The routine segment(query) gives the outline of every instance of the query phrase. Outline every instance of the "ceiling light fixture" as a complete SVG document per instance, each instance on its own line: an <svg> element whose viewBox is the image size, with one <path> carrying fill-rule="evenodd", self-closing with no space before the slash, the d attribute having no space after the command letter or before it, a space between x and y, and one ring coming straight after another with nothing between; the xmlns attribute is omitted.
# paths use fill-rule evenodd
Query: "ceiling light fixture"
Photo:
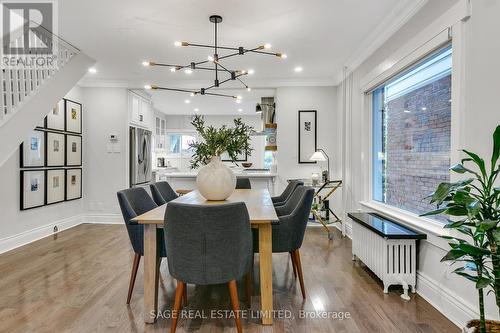
<svg viewBox="0 0 500 333"><path fill-rule="evenodd" d="M181 65L158 63L149 61L147 66L152 66L169 67L172 72L184 69L187 74L191 73L195 70L204 70L216 72L213 85L195 90L160 87L155 86L155 89L180 92L233 98L240 102L241 97L225 94L210 92L211 89L220 87L223 84L230 81L239 81L245 88L250 89L241 78L242 76L254 73L254 70L230 70L220 63L220 60L240 55L244 55L248 53L270 55L284 59L288 56L283 53L277 53L266 51L271 48L271 44L267 43L256 47L248 49L242 46L232 47L222 46L218 45L218 26L222 21L222 17L218 15L213 15L209 17L209 21L214 24L214 45L192 43L184 41L177 41L173 44L177 47L185 47L189 46L193 47L208 48L213 50L213 55L208 56L207 60L198 62L191 62L186 65ZM220 74L226 73L229 77L224 79L219 79ZM223 55L219 55L218 51L233 51ZM205 66L211 63L213 63L213 66Z"/></svg>
<svg viewBox="0 0 500 333"><path fill-rule="evenodd" d="M298 73L302 72L303 70L303 68L299 66L298 66L294 68L294 71Z"/></svg>
<svg viewBox="0 0 500 333"><path fill-rule="evenodd" d="M96 74L97 72L96 68L92 67L90 68L88 68L88 72L92 74Z"/></svg>
<svg viewBox="0 0 500 333"><path fill-rule="evenodd" d="M194 108L194 112L198 112L199 110L199 108Z"/></svg>
<svg viewBox="0 0 500 333"><path fill-rule="evenodd" d="M240 108L239 107L238 112L242 112L244 110Z"/></svg>
<svg viewBox="0 0 500 333"><path fill-rule="evenodd" d="M188 99L186 99L185 102L187 104L191 103L192 102Z"/></svg>

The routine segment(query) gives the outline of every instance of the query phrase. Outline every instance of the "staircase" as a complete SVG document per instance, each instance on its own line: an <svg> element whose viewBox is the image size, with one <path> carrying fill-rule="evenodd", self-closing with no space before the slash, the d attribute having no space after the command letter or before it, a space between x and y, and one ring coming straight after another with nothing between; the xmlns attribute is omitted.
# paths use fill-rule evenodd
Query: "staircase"
<svg viewBox="0 0 500 333"><path fill-rule="evenodd" d="M36 37L31 31L29 37L31 46L44 45L51 45L53 50L57 50L56 62L50 68L33 66L25 69L22 65L0 69L0 167L16 152L21 143L37 125L41 124L44 118L57 103L62 98L71 90L95 62L94 60L66 41L46 30L38 30ZM14 38L10 45L23 45L24 39L21 32L18 37ZM37 56L36 53L29 56Z"/></svg>

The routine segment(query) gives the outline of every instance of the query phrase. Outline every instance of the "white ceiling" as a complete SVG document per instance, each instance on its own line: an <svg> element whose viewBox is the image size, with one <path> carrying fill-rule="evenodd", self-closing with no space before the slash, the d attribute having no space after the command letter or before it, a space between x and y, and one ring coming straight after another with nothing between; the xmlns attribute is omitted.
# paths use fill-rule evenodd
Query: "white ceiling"
<svg viewBox="0 0 500 333"><path fill-rule="evenodd" d="M88 74L81 84L89 86L107 85L139 88L147 84L183 88L198 88L212 84L213 72L197 71L189 76L182 72L172 73L166 68L145 68L140 64L144 60L182 64L206 59L210 49L174 47L173 42L184 40L207 44L213 42L213 25L207 19L212 14L220 14L224 20L219 26L219 45L254 47L269 41L273 46L272 51L287 53L288 59L252 54L234 57L223 62L226 67L236 69L255 69L255 74L245 79L251 87L274 87L290 85L332 85L337 83L337 78L344 65L359 54L360 48L373 42L374 34L385 21L399 19L419 0L259 0L245 1L223 0L150 0L146 1L130 0L62 0L58 2L59 20L59 35L81 49L96 60L97 74ZM174 93L177 104L183 103L185 96ZM293 71L294 66L303 66L303 73L297 73ZM171 95L166 92L152 92Z"/></svg>

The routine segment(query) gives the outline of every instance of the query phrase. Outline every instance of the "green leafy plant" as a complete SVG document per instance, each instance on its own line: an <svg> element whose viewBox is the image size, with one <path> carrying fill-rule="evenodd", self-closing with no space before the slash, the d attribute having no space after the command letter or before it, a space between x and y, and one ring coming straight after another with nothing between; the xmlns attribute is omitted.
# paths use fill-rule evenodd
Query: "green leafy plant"
<svg viewBox="0 0 500 333"><path fill-rule="evenodd" d="M499 160L500 154L500 124L493 133L493 149L490 168L488 169L484 160L476 154L467 150L462 151L468 156L459 163L451 167L452 172L469 175L469 178L451 183L446 182L439 184L435 192L430 195L430 202L437 204L437 209L422 215L446 214L455 218L444 226L467 236L465 239L457 237L441 236L448 240L451 249L440 261L452 261L461 265L453 272L474 282L478 291L480 315L480 331L486 333L484 313L484 300L483 289L490 286L495 295L497 307L500 311L500 256L499 252L500 238L500 187L495 186L500 170Z"/></svg>
<svg viewBox="0 0 500 333"><path fill-rule="evenodd" d="M250 146L250 134L253 130L253 127L247 125L239 118L234 119L234 127L230 128L225 125L217 129L213 126L206 126L203 115L195 115L191 122L203 141L189 143L189 145L193 152L191 163L191 168L195 168L209 163L211 158L215 157L227 152L230 158L233 162L237 160L238 155L244 154L251 155L252 149Z"/></svg>

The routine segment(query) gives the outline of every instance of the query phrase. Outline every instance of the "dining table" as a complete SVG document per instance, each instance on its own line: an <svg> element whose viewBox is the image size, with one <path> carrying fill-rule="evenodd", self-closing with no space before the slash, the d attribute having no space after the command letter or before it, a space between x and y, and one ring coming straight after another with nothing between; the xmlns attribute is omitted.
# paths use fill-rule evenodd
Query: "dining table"
<svg viewBox="0 0 500 333"><path fill-rule="evenodd" d="M205 199L198 190L194 190L171 201L196 205L213 205L236 202L245 202L248 211L251 228L258 229L259 243L260 299L262 325L272 325L273 321L272 263L272 225L279 223L269 191L265 189L236 189L225 201L210 201ZM155 323L158 310L158 298L159 258L157 258L157 228L163 228L164 223L168 223L168 214L166 214L166 203L132 219L133 223L143 224L144 228L144 319L145 323Z"/></svg>

